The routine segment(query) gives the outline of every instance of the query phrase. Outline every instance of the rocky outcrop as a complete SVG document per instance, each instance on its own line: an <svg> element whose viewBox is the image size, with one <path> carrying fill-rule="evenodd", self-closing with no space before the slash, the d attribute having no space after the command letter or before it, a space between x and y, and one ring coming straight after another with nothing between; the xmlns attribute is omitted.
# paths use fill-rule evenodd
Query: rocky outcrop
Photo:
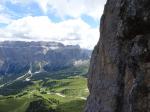
<svg viewBox="0 0 150 112"><path fill-rule="evenodd" d="M104 13L101 19L100 32L101 37L98 43L93 52L91 63L88 75L88 85L90 93L86 105L85 112L150 112L150 0L108 0L105 6Z"/></svg>

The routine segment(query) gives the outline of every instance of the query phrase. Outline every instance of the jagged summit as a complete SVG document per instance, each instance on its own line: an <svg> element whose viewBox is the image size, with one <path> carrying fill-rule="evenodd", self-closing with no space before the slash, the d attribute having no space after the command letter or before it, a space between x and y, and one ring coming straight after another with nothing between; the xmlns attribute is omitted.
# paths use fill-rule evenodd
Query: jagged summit
<svg viewBox="0 0 150 112"><path fill-rule="evenodd" d="M53 42L39 41L35 42L37 41L25 42L27 41L2 41L4 42L0 42L0 46L11 47L31 47L29 46L33 47L31 46L35 47L39 47L43 46L48 47L62 47L66 46L61 43L57 42Z"/></svg>
<svg viewBox="0 0 150 112"><path fill-rule="evenodd" d="M41 71L40 70L48 72L62 69L68 67L73 66L75 61L82 60L86 60L90 59L91 51L89 50L80 48L80 46L76 45L63 45L62 43L54 42L45 42L41 41L37 42L33 42L15 41L3 41L5 42L0 42L0 75L5 75L20 74L24 74L28 72L29 71L32 73L37 72Z"/></svg>

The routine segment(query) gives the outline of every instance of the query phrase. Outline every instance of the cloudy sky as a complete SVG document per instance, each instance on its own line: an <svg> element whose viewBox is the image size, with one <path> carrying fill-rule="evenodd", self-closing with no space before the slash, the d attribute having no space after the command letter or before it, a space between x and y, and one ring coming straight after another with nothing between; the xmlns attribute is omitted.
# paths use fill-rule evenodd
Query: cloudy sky
<svg viewBox="0 0 150 112"><path fill-rule="evenodd" d="M103 11L104 3L105 5L106 0L0 0L0 41L8 40L37 41L54 41L61 42L65 44L78 44L83 48L87 48L92 49L95 45L97 42L99 38L99 24L101 15Z"/></svg>

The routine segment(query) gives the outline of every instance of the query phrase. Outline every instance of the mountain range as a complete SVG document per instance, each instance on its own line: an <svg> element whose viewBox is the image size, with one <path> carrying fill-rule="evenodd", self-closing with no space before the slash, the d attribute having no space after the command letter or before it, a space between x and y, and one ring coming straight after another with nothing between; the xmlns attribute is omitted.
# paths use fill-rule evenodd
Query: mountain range
<svg viewBox="0 0 150 112"><path fill-rule="evenodd" d="M85 102L88 95L87 82L87 77L86 75L88 71L89 66L89 62L91 55L91 51L87 49L83 49L76 45L63 45L62 43L52 42L34 42L12 41L6 41L4 42L0 42L0 112L81 112L84 108Z"/></svg>
<svg viewBox="0 0 150 112"><path fill-rule="evenodd" d="M5 41L0 43L0 82L6 82L10 79L15 79L19 78L19 79L28 74L34 74L42 72L53 72L65 69L72 66L77 66L78 64L82 64L88 62L90 58L91 54L91 51L87 49L83 49L78 45L65 45L61 43L55 42L45 42L41 41L37 42L33 42L15 41Z"/></svg>

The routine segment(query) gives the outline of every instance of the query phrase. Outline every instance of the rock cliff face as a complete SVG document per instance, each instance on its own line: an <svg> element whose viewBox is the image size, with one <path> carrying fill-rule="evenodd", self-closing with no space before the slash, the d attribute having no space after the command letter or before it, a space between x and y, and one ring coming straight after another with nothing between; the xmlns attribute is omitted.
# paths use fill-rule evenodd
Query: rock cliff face
<svg viewBox="0 0 150 112"><path fill-rule="evenodd" d="M101 19L100 32L101 37L98 43L93 52L91 63L88 76L88 85L90 93L86 105L85 112L150 112L150 0L108 0L105 6L104 13Z"/></svg>
<svg viewBox="0 0 150 112"><path fill-rule="evenodd" d="M40 72L44 72L42 71L50 72L60 70L74 65L75 62L79 60L89 60L91 55L91 51L89 50L80 48L80 46L76 45L73 46L71 45L66 46L60 43L52 42L32 42L10 41L6 41L4 42L0 42L0 76L5 75L5 76L10 75L23 75L23 74L28 72L29 70L31 73Z"/></svg>

